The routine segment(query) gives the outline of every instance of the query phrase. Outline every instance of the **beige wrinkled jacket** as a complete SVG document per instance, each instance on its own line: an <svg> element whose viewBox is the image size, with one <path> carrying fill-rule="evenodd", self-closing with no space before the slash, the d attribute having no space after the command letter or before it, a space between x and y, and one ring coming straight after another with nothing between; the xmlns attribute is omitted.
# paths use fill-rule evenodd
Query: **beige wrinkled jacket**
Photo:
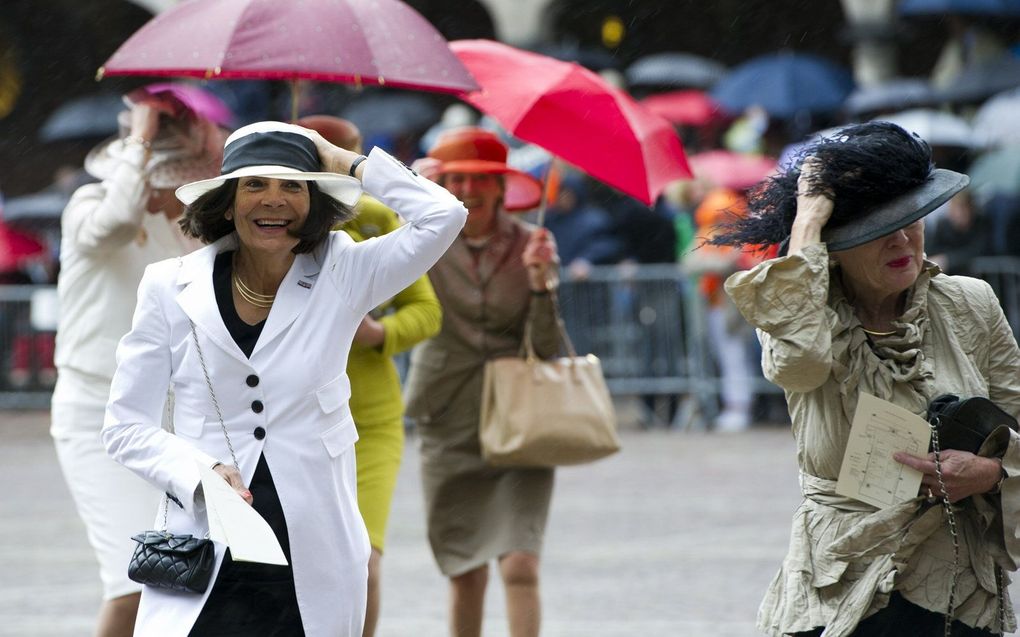
<svg viewBox="0 0 1020 637"><path fill-rule="evenodd" d="M953 561L952 543L941 506L927 506L921 497L883 510L835 494L835 488L859 392L867 392L924 416L929 400L943 393L986 396L1012 415L1020 415L1020 352L992 289L981 280L944 275L930 262L914 284L894 335L868 340L830 267L825 246L818 243L792 255L771 260L728 278L725 288L747 320L756 327L763 347L762 365L765 376L785 390L796 441L804 500L794 515L789 552L759 609L758 629L775 636L826 626L826 637L849 635L860 620L885 606L893 589L915 604L942 614L947 608ZM961 546L955 618L971 626L1000 630L995 564L1014 572L1020 555L1020 436L1002 427L987 440L980 455L1002 457L1007 476L999 496L973 496L955 506ZM1008 591L1004 591L1008 631L1016 628Z"/></svg>

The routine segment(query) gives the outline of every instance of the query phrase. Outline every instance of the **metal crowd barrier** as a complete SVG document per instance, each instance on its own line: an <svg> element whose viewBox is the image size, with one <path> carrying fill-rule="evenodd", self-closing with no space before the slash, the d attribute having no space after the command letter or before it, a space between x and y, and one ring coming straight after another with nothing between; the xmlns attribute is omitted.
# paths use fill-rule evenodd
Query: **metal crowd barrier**
<svg viewBox="0 0 1020 637"><path fill-rule="evenodd" d="M585 281L561 281L559 295L563 319L578 354L593 353L600 358L610 391L617 396L667 397L684 403L673 424L701 423L715 416L723 383L709 343L705 303L694 281L680 265L620 266L596 266ZM34 307L52 296L53 288L38 286L0 286L0 408L47 408L53 379L52 364L52 326L39 321ZM1015 334L1020 335L1020 258L978 258L973 271L990 283L998 295ZM776 393L779 389L759 376L750 380L757 394Z"/></svg>
<svg viewBox="0 0 1020 637"><path fill-rule="evenodd" d="M43 316L55 295L55 288L50 286L2 285L0 289L0 409L47 409L56 374L53 365L53 350L55 326L48 317Z"/></svg>

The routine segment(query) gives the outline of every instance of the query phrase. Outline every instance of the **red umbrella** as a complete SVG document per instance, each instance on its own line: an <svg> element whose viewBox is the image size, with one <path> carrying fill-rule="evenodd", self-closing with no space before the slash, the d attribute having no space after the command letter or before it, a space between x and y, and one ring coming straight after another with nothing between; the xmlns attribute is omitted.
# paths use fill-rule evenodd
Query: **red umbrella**
<svg viewBox="0 0 1020 637"><path fill-rule="evenodd" d="M773 173L778 161L770 157L751 155L722 150L712 150L690 156L690 164L696 176L707 179L721 187L740 190L749 188Z"/></svg>
<svg viewBox="0 0 1020 637"><path fill-rule="evenodd" d="M461 40L449 45L483 88L461 98L495 119L512 135L538 145L602 181L650 205L670 181L692 177L681 144L670 123L644 109L625 93L613 87L596 74L576 64L521 50L489 40Z"/></svg>
<svg viewBox="0 0 1020 637"><path fill-rule="evenodd" d="M0 220L0 272L15 270L25 261L45 253L45 246L33 237L29 235L12 229Z"/></svg>
<svg viewBox="0 0 1020 637"><path fill-rule="evenodd" d="M640 103L648 110L675 124L691 126L702 126L724 118L719 106L705 92L696 90L681 90L651 95L643 99Z"/></svg>
<svg viewBox="0 0 1020 637"><path fill-rule="evenodd" d="M157 15L123 43L99 70L99 75L144 75L206 78L306 80L379 85L458 94L478 87L433 26L407 4L398 0L188 0Z"/></svg>

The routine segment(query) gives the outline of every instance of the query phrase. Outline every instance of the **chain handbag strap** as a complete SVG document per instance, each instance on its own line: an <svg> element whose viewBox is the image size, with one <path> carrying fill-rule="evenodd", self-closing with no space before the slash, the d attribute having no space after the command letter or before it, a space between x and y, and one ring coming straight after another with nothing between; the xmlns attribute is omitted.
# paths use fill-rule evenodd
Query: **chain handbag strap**
<svg viewBox="0 0 1020 637"><path fill-rule="evenodd" d="M218 420L229 451L234 468L239 470L238 464L235 453L222 416L221 410L216 397L207 368L202 349L199 340L194 322L189 319L192 334L196 347L203 373Z"/></svg>
<svg viewBox="0 0 1020 637"><path fill-rule="evenodd" d="M955 516L942 475L941 452L938 430L939 420L936 416L930 426L932 433L932 444L935 460L936 476L939 484L940 498L944 510L946 514L953 546L953 573L951 582L947 613L945 614L944 631L944 637L950 637L959 567L959 542ZM998 612L1000 624L1000 632L1005 633L1006 627L1006 615L1004 593L1003 573L1001 567L996 564L995 568L997 592Z"/></svg>
<svg viewBox="0 0 1020 637"><path fill-rule="evenodd" d="M944 637L951 637L951 627L953 618L955 598L959 568L959 542L955 516L943 478L941 458L941 451L938 430L939 419L936 417L930 425L932 436L932 443L936 473L940 494L940 499L948 521L953 550L953 566L947 611L945 615L944 630Z"/></svg>

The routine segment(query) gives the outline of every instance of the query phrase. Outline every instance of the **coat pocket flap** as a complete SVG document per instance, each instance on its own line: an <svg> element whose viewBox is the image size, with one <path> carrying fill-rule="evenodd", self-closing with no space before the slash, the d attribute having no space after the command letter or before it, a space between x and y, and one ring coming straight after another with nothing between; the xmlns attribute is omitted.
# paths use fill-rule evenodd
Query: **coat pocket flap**
<svg viewBox="0 0 1020 637"><path fill-rule="evenodd" d="M332 380L315 391L320 406L325 413L333 413L349 400L351 394L350 383L346 373L341 375Z"/></svg>
<svg viewBox="0 0 1020 637"><path fill-rule="evenodd" d="M359 438L354 422L350 418L345 420L327 430L321 434L322 441L330 457L335 458L352 448Z"/></svg>

